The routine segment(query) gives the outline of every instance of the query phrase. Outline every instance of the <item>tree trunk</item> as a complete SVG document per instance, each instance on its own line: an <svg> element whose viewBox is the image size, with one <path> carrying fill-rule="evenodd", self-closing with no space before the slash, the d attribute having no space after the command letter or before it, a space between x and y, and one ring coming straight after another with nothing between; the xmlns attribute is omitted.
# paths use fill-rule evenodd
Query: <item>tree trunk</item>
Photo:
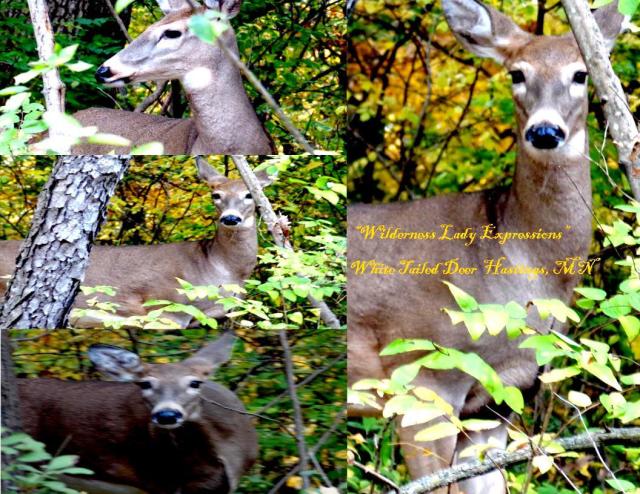
<svg viewBox="0 0 640 494"><path fill-rule="evenodd" d="M14 275L9 283L0 315L0 329L57 328L66 326L67 317L88 263L91 246L105 215L107 205L128 165L129 156L65 156L59 158L44 189L40 195L30 231L19 254Z"/></svg>
<svg viewBox="0 0 640 494"><path fill-rule="evenodd" d="M111 19L105 25L101 27L99 33L108 36L124 37L117 25L107 4L107 0L47 0L51 23L53 25L55 32L73 32L73 24L76 19L97 19L104 18ZM25 7L24 9L13 9L8 11L8 17L13 18L28 15L28 11ZM131 9L127 8L119 15L125 25L128 26L131 18ZM113 4L116 0L108 0Z"/></svg>
<svg viewBox="0 0 640 494"><path fill-rule="evenodd" d="M11 344L7 330L0 330L1 341L0 345L2 364L1 387L2 411L2 427L6 430L15 431L20 429L21 422L20 418L17 385L14 374L11 356ZM2 479L2 492L16 492L15 488L8 479ZM3 472L12 460L3 453L1 461Z"/></svg>

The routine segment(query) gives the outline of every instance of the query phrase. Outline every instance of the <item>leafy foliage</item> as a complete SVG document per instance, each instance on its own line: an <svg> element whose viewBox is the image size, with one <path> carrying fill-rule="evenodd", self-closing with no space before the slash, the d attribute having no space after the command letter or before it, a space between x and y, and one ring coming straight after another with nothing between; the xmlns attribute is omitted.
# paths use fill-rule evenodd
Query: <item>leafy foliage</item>
<svg viewBox="0 0 640 494"><path fill-rule="evenodd" d="M27 434L23 433L5 434L3 431L2 446L2 453L12 459L11 463L5 468L3 466L2 478L11 480L14 485L21 489L19 492L45 494L53 493L74 494L80 494L76 490L69 488L57 479L61 475L89 475L94 473L87 469L75 466L78 460L78 456L70 455L61 455L53 457L50 453L46 451L43 443L36 441Z"/></svg>

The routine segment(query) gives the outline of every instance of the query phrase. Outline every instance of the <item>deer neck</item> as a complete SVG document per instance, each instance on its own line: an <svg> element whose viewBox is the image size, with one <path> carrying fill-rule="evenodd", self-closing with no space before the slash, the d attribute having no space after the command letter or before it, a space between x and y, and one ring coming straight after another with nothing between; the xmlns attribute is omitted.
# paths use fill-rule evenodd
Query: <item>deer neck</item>
<svg viewBox="0 0 640 494"><path fill-rule="evenodd" d="M518 150L515 175L512 186L507 195L504 210L499 221L504 231L536 231L541 228L545 231L562 232L564 241L560 242L552 254L557 257L565 249L568 255L587 255L591 234L591 187L590 166L588 158L588 144L585 136L584 141L584 152L570 154L556 155L549 159L545 159L528 152L523 142L518 142Z"/></svg>
<svg viewBox="0 0 640 494"><path fill-rule="evenodd" d="M205 152L214 149L217 154L230 153L247 146L247 142L242 139L243 135L248 139L257 132L263 133L262 125L259 121L244 89L241 74L217 45L215 49L221 52L211 59L220 61L218 63L192 69L181 81L185 89L190 106L193 121L197 131L197 137L194 146L194 150ZM225 40L220 38L219 42L224 42L229 49L238 56L238 50L235 36Z"/></svg>
<svg viewBox="0 0 640 494"><path fill-rule="evenodd" d="M234 273L241 279L247 278L253 270L257 261L258 242L257 241L257 231L255 223L255 219L253 219L253 223L243 228L233 229L224 227L219 224L216 236L211 240L203 241L202 246L204 252L209 261L215 264L224 263L230 271Z"/></svg>

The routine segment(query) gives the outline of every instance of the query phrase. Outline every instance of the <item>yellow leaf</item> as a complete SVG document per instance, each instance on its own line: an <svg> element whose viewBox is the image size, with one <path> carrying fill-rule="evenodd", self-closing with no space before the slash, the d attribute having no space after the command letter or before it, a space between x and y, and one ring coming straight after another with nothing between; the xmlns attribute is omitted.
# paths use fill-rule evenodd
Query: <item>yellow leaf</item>
<svg viewBox="0 0 640 494"><path fill-rule="evenodd" d="M302 477L298 476L292 476L287 480L286 485L291 488L298 489L302 489L303 483L303 481Z"/></svg>

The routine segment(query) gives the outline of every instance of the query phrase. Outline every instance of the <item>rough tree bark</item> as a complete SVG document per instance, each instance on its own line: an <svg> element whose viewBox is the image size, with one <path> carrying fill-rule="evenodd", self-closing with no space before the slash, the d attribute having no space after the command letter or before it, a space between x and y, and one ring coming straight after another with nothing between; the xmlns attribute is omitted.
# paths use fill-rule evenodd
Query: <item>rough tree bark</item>
<svg viewBox="0 0 640 494"><path fill-rule="evenodd" d="M619 162L625 167L634 198L640 201L640 140L637 126L630 110L620 81L613 71L606 46L601 32L585 0L562 0L562 4L565 10L573 32L578 44L599 97L603 104L603 109L609 125L609 130L618 151Z"/></svg>
<svg viewBox="0 0 640 494"><path fill-rule="evenodd" d="M59 158L44 189L40 195L30 231L23 245L16 264L16 271L9 283L0 315L0 329L17 328L57 328L65 326L70 308L84 275L91 247L105 214L107 205L128 165L129 156L106 156L67 156Z"/></svg>

